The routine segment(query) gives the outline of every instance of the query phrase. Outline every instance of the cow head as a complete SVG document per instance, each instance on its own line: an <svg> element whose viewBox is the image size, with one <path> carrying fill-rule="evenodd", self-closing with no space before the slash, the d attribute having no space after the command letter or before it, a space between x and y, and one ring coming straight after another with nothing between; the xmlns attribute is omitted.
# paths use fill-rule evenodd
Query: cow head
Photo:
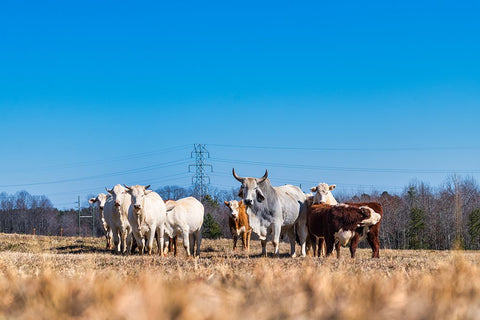
<svg viewBox="0 0 480 320"><path fill-rule="evenodd" d="M125 197L127 196L127 192L125 188L119 184L117 184L110 190L106 188L105 188L107 192L111 195L113 203L117 208L121 206L121 205L124 201Z"/></svg>
<svg viewBox="0 0 480 320"><path fill-rule="evenodd" d="M96 203L99 208L100 211L103 211L103 209L109 195L106 195L102 193L101 193L97 195L97 197L89 199L89 203L93 204Z"/></svg>
<svg viewBox="0 0 480 320"><path fill-rule="evenodd" d="M132 199L132 205L134 209L134 211L138 213L142 208L143 204L143 200L145 196L152 192L152 190L147 190L150 186L151 185L145 186L137 185L129 187L130 186L124 185L128 193L131 195Z"/></svg>
<svg viewBox="0 0 480 320"><path fill-rule="evenodd" d="M225 205L229 208L230 216L235 219L237 219L239 215L240 204L238 201L234 200L230 201L224 201Z"/></svg>
<svg viewBox="0 0 480 320"><path fill-rule="evenodd" d="M332 205L337 205L338 203L333 196L331 192L334 188L335 190L336 185L329 185L325 183L320 183L316 186L311 188L311 192L314 192L313 204L320 204L322 203Z"/></svg>
<svg viewBox="0 0 480 320"><path fill-rule="evenodd" d="M367 206L362 206L358 209L362 210L362 213L365 218L360 224L362 226L371 226L377 224L381 219L381 215L369 207Z"/></svg>
<svg viewBox="0 0 480 320"><path fill-rule="evenodd" d="M261 202L265 201L265 197L260 187L261 184L267 179L268 175L268 171L266 169L264 176L260 178L244 177L239 177L236 173L234 169L232 171L233 175L238 181L242 183L242 185L239 191L239 195L243 200L243 201L246 206L251 206L254 201Z"/></svg>

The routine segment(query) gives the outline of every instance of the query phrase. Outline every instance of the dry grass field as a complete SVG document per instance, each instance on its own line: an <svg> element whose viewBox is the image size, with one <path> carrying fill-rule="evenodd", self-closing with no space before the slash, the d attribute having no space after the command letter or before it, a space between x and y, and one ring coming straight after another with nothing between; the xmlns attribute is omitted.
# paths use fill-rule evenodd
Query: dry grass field
<svg viewBox="0 0 480 320"><path fill-rule="evenodd" d="M203 254L199 259L186 259L182 247L179 257L139 256L117 256L105 251L103 238L67 238L0 234L0 319L265 319L480 319L480 252L416 251L381 250L381 259L370 259L370 250L360 249L355 260L350 259L348 249L342 248L342 259L289 258L285 255L275 258L259 258L260 243L253 241L250 257L241 252L232 253L230 239L206 240L202 243ZM287 244L282 244L281 252L288 252Z"/></svg>

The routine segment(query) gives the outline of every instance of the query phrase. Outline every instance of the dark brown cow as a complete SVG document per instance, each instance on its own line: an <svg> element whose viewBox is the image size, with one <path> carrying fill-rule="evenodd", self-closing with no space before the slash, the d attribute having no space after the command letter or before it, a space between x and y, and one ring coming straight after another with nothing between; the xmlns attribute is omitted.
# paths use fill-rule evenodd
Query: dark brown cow
<svg viewBox="0 0 480 320"><path fill-rule="evenodd" d="M307 213L307 226L310 237L314 242L318 238L324 238L326 245L326 253L328 257L333 252L334 246L337 252L337 258L340 258L340 245L347 245L349 241L357 236L356 232L359 227L374 222L378 222L378 214L371 208L364 206L334 205L321 204L316 204L309 207ZM354 258L356 247L350 249L352 257Z"/></svg>
<svg viewBox="0 0 480 320"><path fill-rule="evenodd" d="M239 236L242 236L242 245L244 250L249 251L250 240L251 236L252 229L249 224L248 216L246 212L246 207L242 201L239 202L235 200L229 202L225 201L225 205L229 208L229 226L233 239L233 250L236 251L236 244Z"/></svg>
<svg viewBox="0 0 480 320"><path fill-rule="evenodd" d="M370 226L360 227L356 229L356 235L351 239L350 250L353 256L359 242L366 237L366 238L372 249L372 258L379 258L379 247L380 249L379 233L381 222L381 218L380 221L375 224ZM360 203L347 202L346 205L359 207L366 206L372 209L379 214L382 219L383 216L383 209L381 204L377 202L358 202Z"/></svg>

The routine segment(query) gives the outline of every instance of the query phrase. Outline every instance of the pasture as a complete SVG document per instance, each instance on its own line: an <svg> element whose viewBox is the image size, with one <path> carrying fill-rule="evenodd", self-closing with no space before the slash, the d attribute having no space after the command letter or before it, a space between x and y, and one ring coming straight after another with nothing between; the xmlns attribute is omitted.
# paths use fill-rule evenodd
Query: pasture
<svg viewBox="0 0 480 320"><path fill-rule="evenodd" d="M139 256L118 256L105 251L105 238L79 238L0 234L0 319L193 319L438 319L480 319L480 251L434 251L380 250L380 259L370 259L371 249L358 249L356 259L350 259L348 249L342 248L340 261L335 258L288 258L289 245L281 242L279 258L260 258L261 248L259 241L252 241L250 256L239 250L233 254L231 239L203 240L201 258L187 260L183 247L179 247L179 257ZM272 253L272 245L268 243L267 252Z"/></svg>

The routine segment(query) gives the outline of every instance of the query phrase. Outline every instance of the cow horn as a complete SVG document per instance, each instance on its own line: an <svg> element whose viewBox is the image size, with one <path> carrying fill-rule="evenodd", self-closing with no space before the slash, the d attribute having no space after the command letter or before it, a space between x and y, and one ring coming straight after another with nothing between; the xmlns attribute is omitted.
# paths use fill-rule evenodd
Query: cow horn
<svg viewBox="0 0 480 320"><path fill-rule="evenodd" d="M268 170L266 170L264 176L262 178L258 179L257 183L261 183L265 181L267 179L268 175Z"/></svg>
<svg viewBox="0 0 480 320"><path fill-rule="evenodd" d="M124 187L129 190L132 188L130 187L125 184L124 183Z"/></svg>
<svg viewBox="0 0 480 320"><path fill-rule="evenodd" d="M242 183L245 181L245 178L239 177L236 173L234 168L232 168L232 172L235 179Z"/></svg>
<svg viewBox="0 0 480 320"><path fill-rule="evenodd" d="M145 186L145 189L151 188L149 187L152 185L149 185Z"/></svg>

